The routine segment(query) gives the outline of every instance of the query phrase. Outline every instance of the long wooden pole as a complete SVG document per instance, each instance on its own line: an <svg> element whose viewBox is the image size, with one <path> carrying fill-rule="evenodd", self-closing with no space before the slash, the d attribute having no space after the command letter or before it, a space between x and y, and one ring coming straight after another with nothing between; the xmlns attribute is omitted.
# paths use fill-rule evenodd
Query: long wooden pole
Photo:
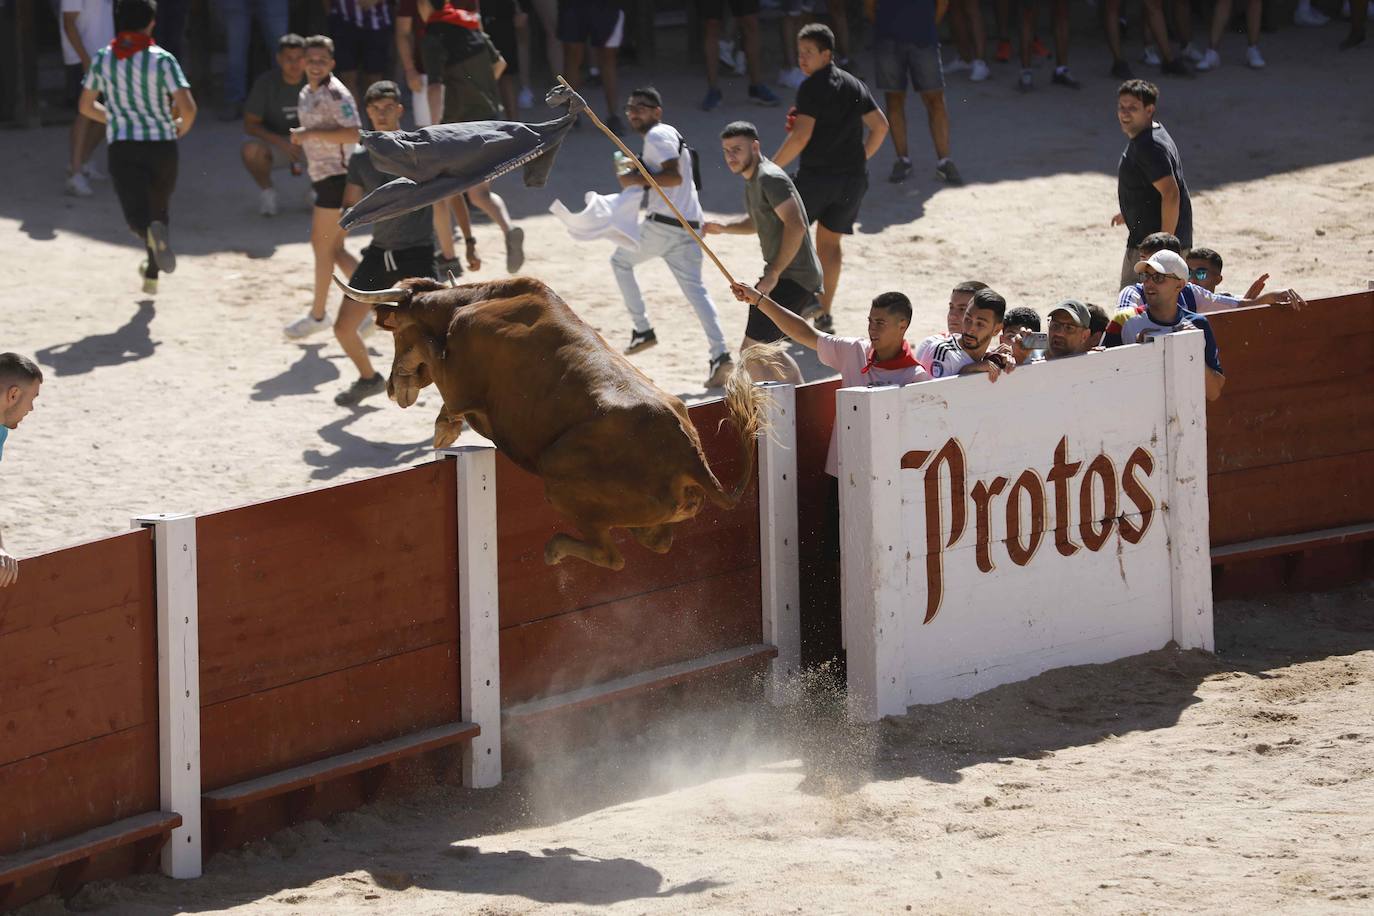
<svg viewBox="0 0 1374 916"><path fill-rule="evenodd" d="M641 161L595 114L589 106L583 111L606 136L611 139L626 157L633 163L644 178L668 206L686 231L690 233L692 237L720 271L732 286L736 281L727 269L670 199ZM557 81L563 86L576 94L569 83L560 74Z"/></svg>

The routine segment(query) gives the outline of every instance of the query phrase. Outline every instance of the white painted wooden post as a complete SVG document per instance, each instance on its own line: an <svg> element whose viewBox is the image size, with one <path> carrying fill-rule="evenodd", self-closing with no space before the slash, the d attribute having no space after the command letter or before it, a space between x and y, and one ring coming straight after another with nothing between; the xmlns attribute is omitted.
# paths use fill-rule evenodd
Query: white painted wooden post
<svg viewBox="0 0 1374 916"><path fill-rule="evenodd" d="M463 783L470 788L496 787L502 780L496 494L495 485L495 449L489 446L464 446L440 450L441 455L456 462L459 575L459 616L461 719L479 725L482 733L465 746L463 760Z"/></svg>
<svg viewBox="0 0 1374 916"><path fill-rule="evenodd" d="M1204 334L1200 331L1188 331L1157 338L1163 345L1168 466L1165 520L1168 532L1172 583L1173 638L1180 647L1214 651L1207 480L1207 440L1204 371Z"/></svg>
<svg viewBox="0 0 1374 916"><path fill-rule="evenodd" d="M131 525L153 529L157 610L159 709L159 765L161 810L181 814L182 825L174 830L161 852L161 872L174 878L196 878L202 874L200 704L199 685L198 600L195 515L184 514L156 514L134 518Z"/></svg>
<svg viewBox="0 0 1374 916"><path fill-rule="evenodd" d="M849 709L861 721L873 721L887 715L903 715L907 709L907 675L905 665L906 615L915 611L902 606L907 547L903 541L901 487L899 479L902 405L899 387L840 390L835 425L839 439L839 481L842 571L842 612L846 641Z"/></svg>
<svg viewBox="0 0 1374 916"><path fill-rule="evenodd" d="M764 383L770 399L767 413L770 430L759 435L758 453L760 538L762 597L762 641L776 647L779 653L770 663L767 691L768 701L776 706L795 702L797 694L793 680L801 666L800 631L800 587L799 576L795 386L779 383Z"/></svg>

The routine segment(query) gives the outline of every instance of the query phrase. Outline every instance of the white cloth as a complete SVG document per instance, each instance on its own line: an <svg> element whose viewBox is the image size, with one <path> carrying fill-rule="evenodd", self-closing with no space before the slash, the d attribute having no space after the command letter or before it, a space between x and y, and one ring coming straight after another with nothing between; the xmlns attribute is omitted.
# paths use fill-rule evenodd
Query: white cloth
<svg viewBox="0 0 1374 916"><path fill-rule="evenodd" d="M820 362L840 373L842 387L863 387L910 384L929 380L931 376L919 365L887 370L873 365L864 371L872 355L872 344L868 339L840 337L821 333L817 335L816 351ZM824 472L833 477L838 477L838 421L832 430Z"/></svg>
<svg viewBox="0 0 1374 916"><path fill-rule="evenodd" d="M78 13L77 30L88 57L93 57L96 52L110 43L115 38L113 16L114 0L61 0L61 13ZM65 29L58 23L64 64L71 65L80 64L80 58L69 41Z"/></svg>
<svg viewBox="0 0 1374 916"><path fill-rule="evenodd" d="M634 251L639 248L640 236L638 212L643 189L631 187L613 196L586 192L584 209L576 213L571 212L561 201L555 200L548 210L562 222L574 240L581 241L608 239L619 247Z"/></svg>
<svg viewBox="0 0 1374 916"><path fill-rule="evenodd" d="M702 210L695 185L690 154L682 143L682 137L674 127L659 123L646 134L641 159L650 173L656 175L661 171L665 162L677 159L682 181L678 186L663 188L664 192L687 220L700 224L703 218ZM650 188L647 197L647 213L660 214L676 220L671 210L659 195Z"/></svg>

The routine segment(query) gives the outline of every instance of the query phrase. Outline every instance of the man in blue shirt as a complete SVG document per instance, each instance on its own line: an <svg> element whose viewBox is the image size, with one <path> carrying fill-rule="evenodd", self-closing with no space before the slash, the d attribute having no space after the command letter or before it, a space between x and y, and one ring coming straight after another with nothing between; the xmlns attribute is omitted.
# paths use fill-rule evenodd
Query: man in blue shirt
<svg viewBox="0 0 1374 916"><path fill-rule="evenodd" d="M935 0L878 0L874 20L877 87L884 93L890 131L897 159L889 179L893 183L903 182L911 173L904 105L908 85L919 93L927 114L928 123L937 159L936 175L950 184L960 184L963 180L950 157L949 120L944 98L944 79L937 25L938 18Z"/></svg>
<svg viewBox="0 0 1374 916"><path fill-rule="evenodd" d="M0 459L3 459L3 448L10 429L16 428L22 420L33 408L33 402L38 395L42 380L42 372L32 360L16 353L0 353ZM18 561L4 549L3 541L0 541L0 588L13 584L18 579Z"/></svg>

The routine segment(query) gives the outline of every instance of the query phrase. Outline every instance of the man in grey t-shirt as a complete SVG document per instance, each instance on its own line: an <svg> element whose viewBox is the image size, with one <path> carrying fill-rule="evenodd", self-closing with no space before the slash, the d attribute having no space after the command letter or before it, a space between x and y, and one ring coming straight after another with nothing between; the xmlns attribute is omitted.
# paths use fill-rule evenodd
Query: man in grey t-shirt
<svg viewBox="0 0 1374 916"><path fill-rule="evenodd" d="M739 120L726 126L721 135L723 155L728 168L745 180L746 216L728 223L707 222L702 226L705 234L758 234L765 266L755 288L785 308L806 317L819 310L818 295L822 287L821 267L809 234L805 209L796 188L784 171L762 155L756 126ZM756 343L772 343L786 336L756 305L751 305L741 350ZM802 381L800 369L786 354L782 380L797 384Z"/></svg>
<svg viewBox="0 0 1374 916"><path fill-rule="evenodd" d="M242 162L260 190L259 213L264 216L275 216L278 206L271 174L274 169L290 167L294 176L304 172L305 159L303 148L290 142L290 130L298 127L297 106L300 90L305 84L304 61L304 38L295 34L286 34L278 41L277 67L262 74L256 80L243 107L244 140L241 149Z"/></svg>

